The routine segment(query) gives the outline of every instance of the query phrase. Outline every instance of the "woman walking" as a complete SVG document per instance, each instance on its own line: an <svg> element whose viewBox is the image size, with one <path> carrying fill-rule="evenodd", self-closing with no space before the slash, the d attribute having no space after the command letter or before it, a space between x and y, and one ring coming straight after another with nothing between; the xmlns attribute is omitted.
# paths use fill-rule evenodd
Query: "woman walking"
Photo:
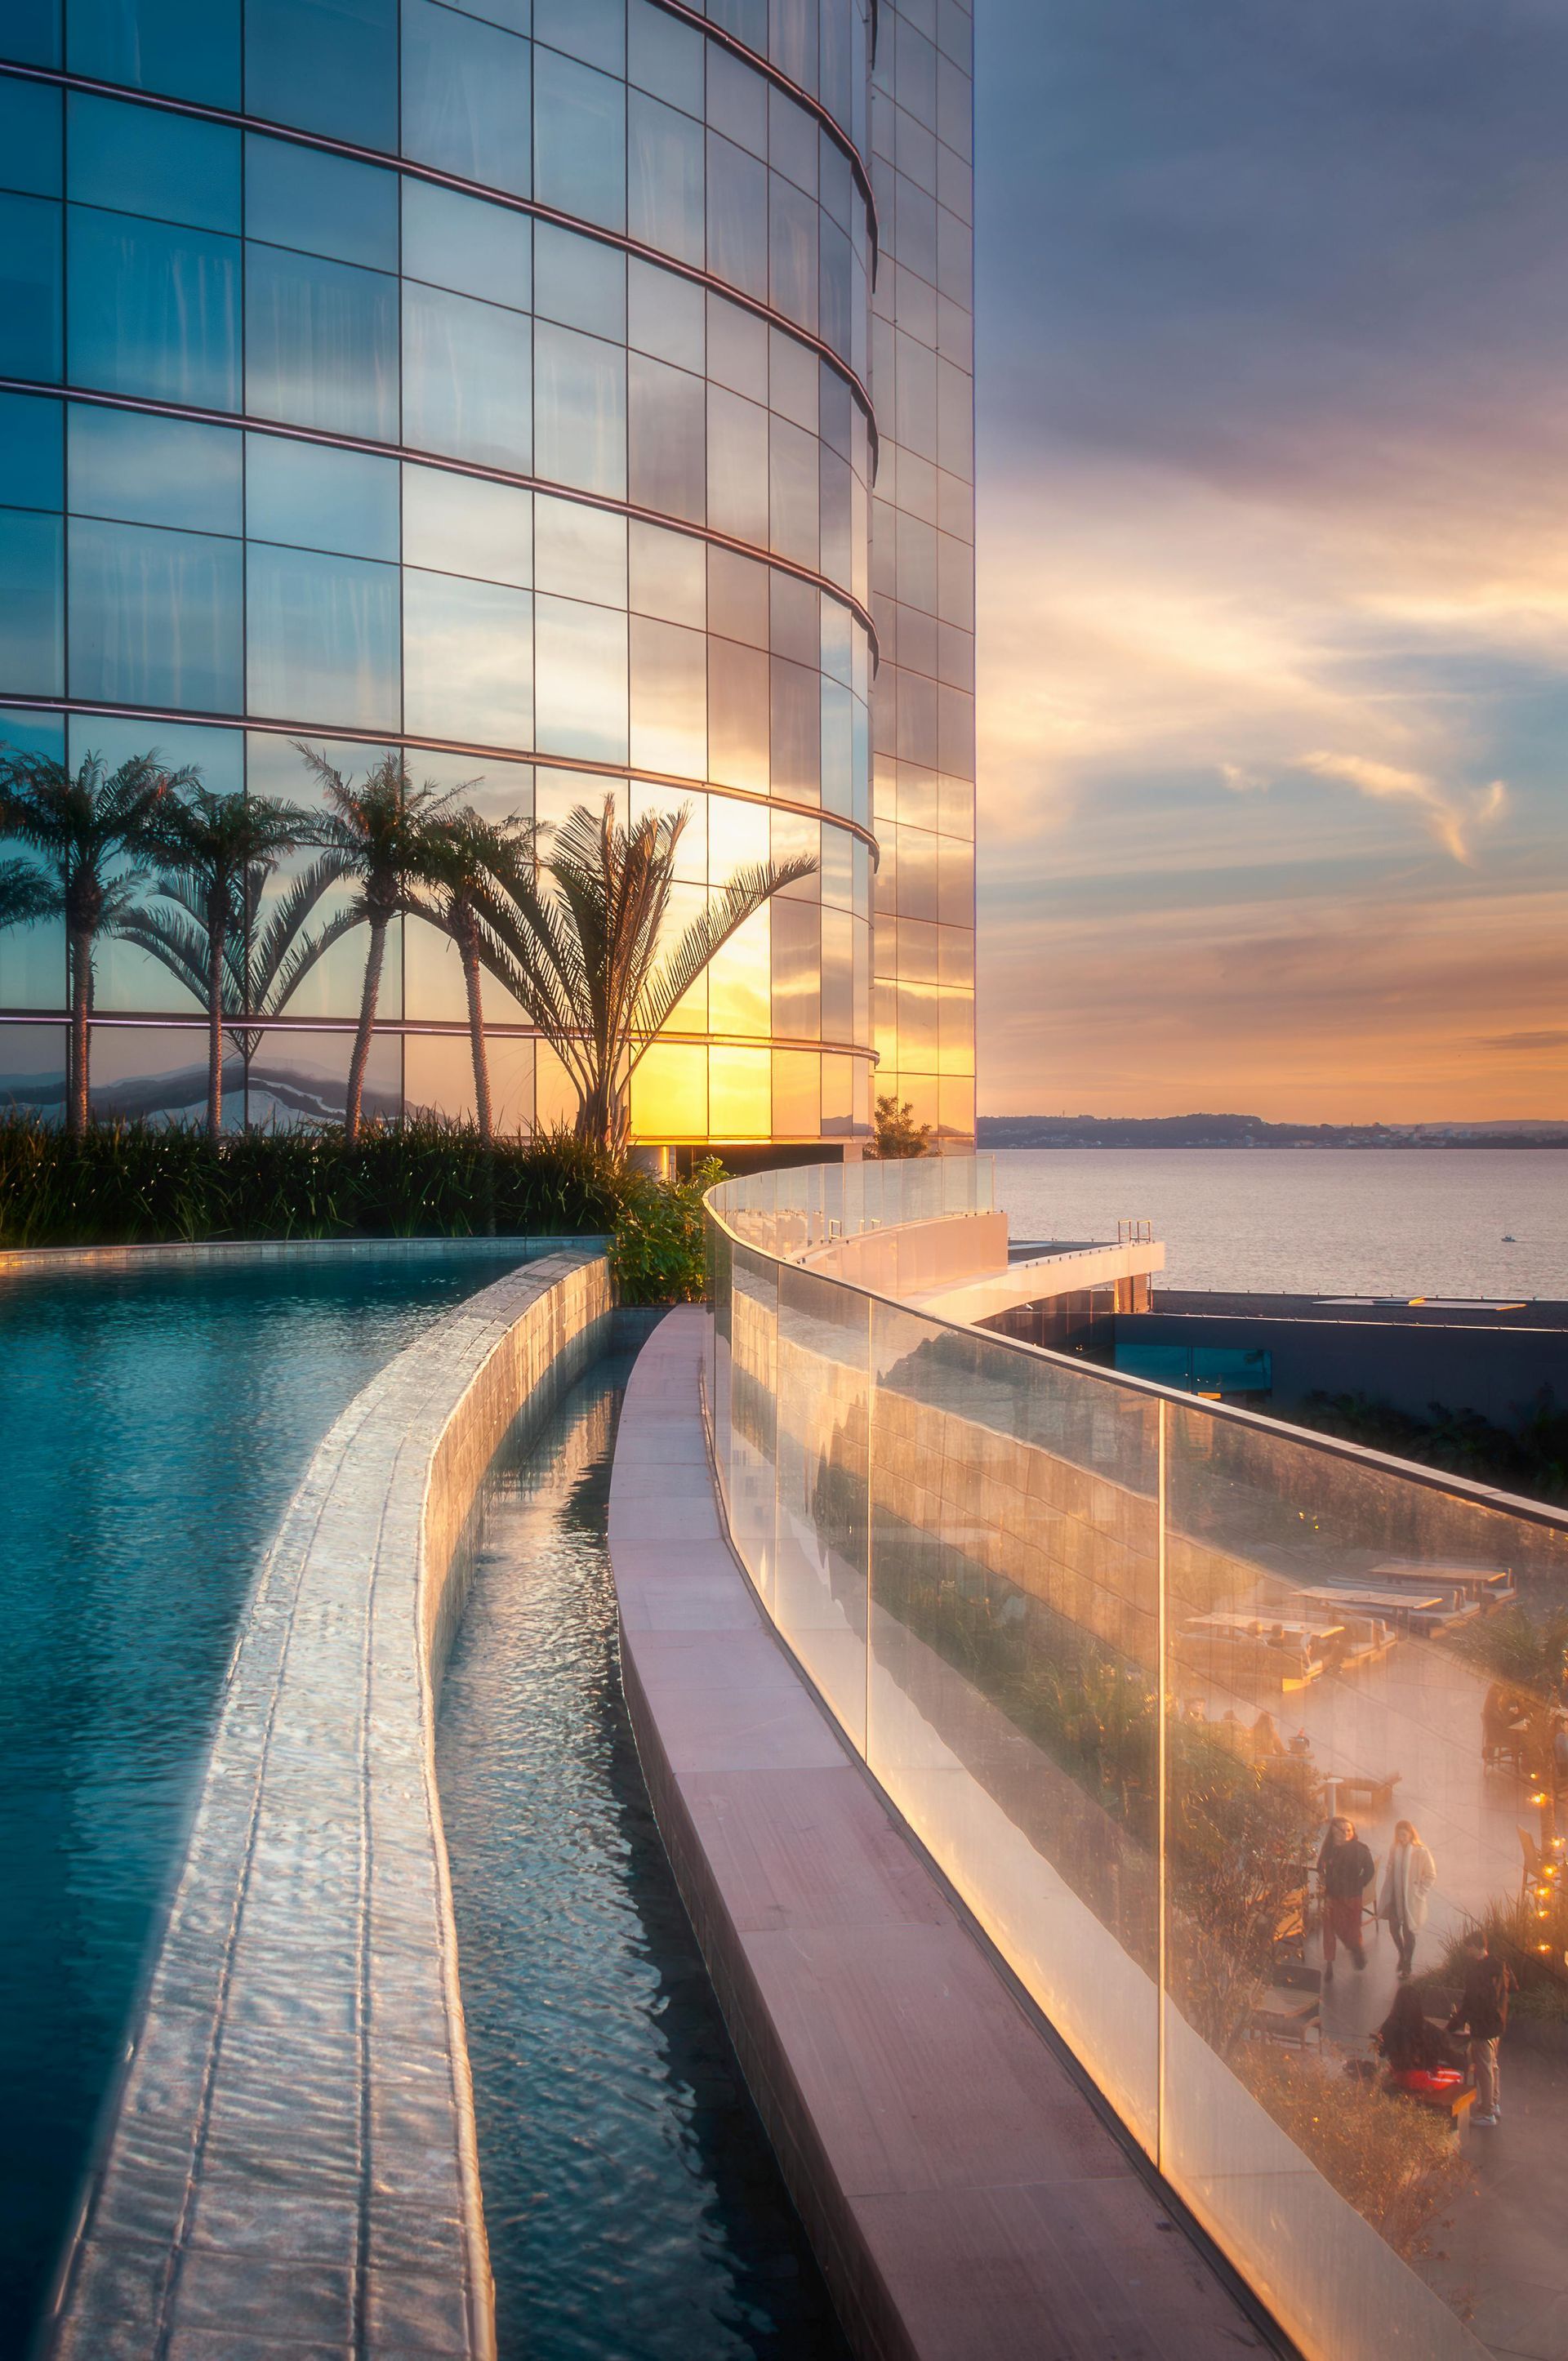
<svg viewBox="0 0 1568 2361"><path fill-rule="evenodd" d="M1338 1816L1331 1822L1318 1862L1323 1904L1323 1982L1332 1981L1337 1946L1343 1942L1359 1971L1367 1966L1362 1934L1363 1894L1374 1873L1375 1862L1366 1845L1357 1838L1354 1821Z"/></svg>
<svg viewBox="0 0 1568 2361"><path fill-rule="evenodd" d="M1395 1940L1398 1960L1398 1975L1401 1980L1410 1976L1418 1931L1426 1923L1430 1894L1436 1877L1434 1859L1411 1822L1402 1819L1397 1823L1380 1888L1377 1915L1387 1922Z"/></svg>

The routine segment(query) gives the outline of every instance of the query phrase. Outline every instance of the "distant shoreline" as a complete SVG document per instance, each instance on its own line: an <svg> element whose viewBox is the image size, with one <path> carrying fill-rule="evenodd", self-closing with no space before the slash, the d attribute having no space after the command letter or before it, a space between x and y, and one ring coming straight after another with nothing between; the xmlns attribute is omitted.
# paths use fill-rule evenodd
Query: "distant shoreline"
<svg viewBox="0 0 1568 2361"><path fill-rule="evenodd" d="M1182 1118L1037 1118L979 1117L976 1147L982 1150L1095 1149L1321 1150L1420 1151L1482 1149L1568 1149L1568 1122L1544 1122L1538 1126L1299 1126L1268 1124L1257 1118L1194 1116Z"/></svg>

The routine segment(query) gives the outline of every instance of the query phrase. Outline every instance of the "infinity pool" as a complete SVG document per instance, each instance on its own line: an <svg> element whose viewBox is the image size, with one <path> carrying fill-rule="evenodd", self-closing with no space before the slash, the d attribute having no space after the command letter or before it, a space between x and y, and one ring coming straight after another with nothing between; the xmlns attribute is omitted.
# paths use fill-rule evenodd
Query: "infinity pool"
<svg viewBox="0 0 1568 2361"><path fill-rule="evenodd" d="M444 1680L437 1734L437 1766L452 1873L501 2361L806 2361L845 2355L825 2290L747 2093L651 1813L620 1685L614 1589L605 1537L610 1454L628 1361L601 1360L532 1440L499 1462L472 1589Z"/></svg>
<svg viewBox="0 0 1568 2361"><path fill-rule="evenodd" d="M318 1440L363 1384L443 1309L516 1264L516 1250L464 1247L386 1249L0 1278L0 2357L26 2352L136 1994L154 1917L180 1858L221 1676L251 1576Z"/></svg>

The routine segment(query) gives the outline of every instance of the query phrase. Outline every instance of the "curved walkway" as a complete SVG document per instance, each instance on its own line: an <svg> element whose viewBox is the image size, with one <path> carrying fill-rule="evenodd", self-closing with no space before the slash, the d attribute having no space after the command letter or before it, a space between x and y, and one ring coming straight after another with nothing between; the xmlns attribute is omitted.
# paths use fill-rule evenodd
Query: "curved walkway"
<svg viewBox="0 0 1568 2361"><path fill-rule="evenodd" d="M1258 2332L1163 2207L964 1923L765 1621L723 1534L711 1480L698 1390L707 1318L694 1309L670 1314L640 1356L620 1416L609 1516L627 1695L653 1806L748 2081L857 2353L892 2361L1203 2361L1266 2348Z"/></svg>

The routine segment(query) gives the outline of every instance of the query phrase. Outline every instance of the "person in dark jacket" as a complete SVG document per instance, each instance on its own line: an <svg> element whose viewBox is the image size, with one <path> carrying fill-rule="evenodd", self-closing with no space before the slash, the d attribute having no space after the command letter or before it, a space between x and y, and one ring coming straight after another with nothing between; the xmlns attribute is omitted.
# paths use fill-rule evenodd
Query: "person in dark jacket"
<svg viewBox="0 0 1568 2361"><path fill-rule="evenodd" d="M1398 2075L1417 2071L1427 2072L1459 2063L1456 2053L1442 2031L1429 2018L1416 1987L1406 1982L1398 1989L1389 2013L1377 2034L1378 2045L1391 2073Z"/></svg>
<svg viewBox="0 0 1568 2361"><path fill-rule="evenodd" d="M1449 2021L1448 2031L1467 2034L1476 2083L1478 2108L1471 2122L1490 2128L1499 2121L1498 2044L1507 2026L1508 1993L1511 1980L1506 1962L1490 1951L1485 1928L1476 1927L1464 1937L1465 1979L1461 1999Z"/></svg>
<svg viewBox="0 0 1568 2361"><path fill-rule="evenodd" d="M1331 1821L1318 1863L1322 1894L1324 1982L1332 1981L1337 1946L1343 1943L1359 1971L1367 1966L1362 1930L1363 1894L1373 1876L1375 1865L1371 1851L1357 1837L1354 1822L1341 1816Z"/></svg>

